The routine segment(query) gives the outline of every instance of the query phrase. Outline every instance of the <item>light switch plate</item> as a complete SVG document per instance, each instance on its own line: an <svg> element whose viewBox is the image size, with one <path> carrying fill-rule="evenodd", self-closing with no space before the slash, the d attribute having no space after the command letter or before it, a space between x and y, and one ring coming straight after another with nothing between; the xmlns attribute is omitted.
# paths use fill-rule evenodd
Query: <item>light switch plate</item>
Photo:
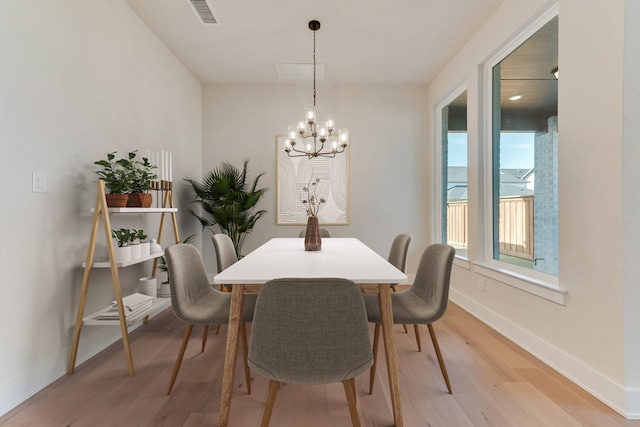
<svg viewBox="0 0 640 427"><path fill-rule="evenodd" d="M46 174L42 173L38 173L34 172L32 176L32 191L35 193L47 193L47 179Z"/></svg>

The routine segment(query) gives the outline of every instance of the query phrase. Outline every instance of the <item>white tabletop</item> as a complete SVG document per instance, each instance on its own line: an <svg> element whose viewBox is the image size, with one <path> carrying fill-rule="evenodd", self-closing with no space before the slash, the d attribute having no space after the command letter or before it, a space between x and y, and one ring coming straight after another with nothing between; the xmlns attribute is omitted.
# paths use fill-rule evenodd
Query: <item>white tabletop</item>
<svg viewBox="0 0 640 427"><path fill-rule="evenodd" d="M277 278L306 278L333 277L350 279L356 283L385 283L394 284L407 282L407 276L356 238L322 238L322 251L304 251L304 238L276 238L272 239L214 277L214 284L262 284L269 280Z"/></svg>

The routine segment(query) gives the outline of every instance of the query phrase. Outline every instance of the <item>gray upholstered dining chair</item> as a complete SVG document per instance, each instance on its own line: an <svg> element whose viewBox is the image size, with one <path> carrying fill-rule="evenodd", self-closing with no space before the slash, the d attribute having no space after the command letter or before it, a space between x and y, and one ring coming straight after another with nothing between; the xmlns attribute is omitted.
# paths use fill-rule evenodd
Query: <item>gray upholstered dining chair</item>
<svg viewBox="0 0 640 427"><path fill-rule="evenodd" d="M331 237L330 233L327 229L323 228L320 228L320 234L321 238L329 238ZM305 238L306 232L306 228L299 233L299 238Z"/></svg>
<svg viewBox="0 0 640 427"><path fill-rule="evenodd" d="M252 370L270 379L269 390L261 426L268 426L280 381L291 384L327 384L337 382L343 383L353 426L360 426L356 405L355 377L372 366L373 360L365 308L359 288L351 280L332 278L319 279L277 279L267 282L258 295L252 328L249 350L249 365Z"/></svg>
<svg viewBox="0 0 640 427"><path fill-rule="evenodd" d="M393 240L387 260L399 270L405 273L406 269L408 250L409 245L412 238L410 234L399 234ZM397 292L396 284L390 284L393 292ZM404 332L408 333L406 325L403 324Z"/></svg>
<svg viewBox="0 0 640 427"><path fill-rule="evenodd" d="M231 296L230 292L221 292L211 287L209 283L203 261L197 249L189 244L174 244L165 249L171 293L171 302L173 311L178 318L187 323L187 326L179 352L175 362L167 394L170 394L178 374L187 345L194 325L228 324ZM249 369L247 362L246 330L245 323L251 322L256 299L254 295L247 295L245 299L242 322L240 330L244 344L244 366L248 392L251 393Z"/></svg>
<svg viewBox="0 0 640 427"><path fill-rule="evenodd" d="M453 247L443 244L431 244L424 252L421 258L413 285L407 290L391 294L394 324L414 324L416 329L418 324L427 324L436 354L449 394L451 394L452 390L445 365L432 324L443 316L447 307L451 271L455 251ZM379 305L377 295L363 295L367 311L368 320L376 324L374 331L374 345L373 349L374 361L370 376L370 386L369 393L372 394L377 358L377 347L381 322Z"/></svg>
<svg viewBox="0 0 640 427"><path fill-rule="evenodd" d="M217 268L217 272L219 273L227 268L237 262L237 256L233 242L229 236L222 233L212 235L212 240L216 254ZM209 325L205 325L203 332L202 344L201 351L204 352L207 340L209 329ZM221 284L220 289L222 291L230 291L229 287ZM220 326L218 323L215 334L218 335L220 330Z"/></svg>

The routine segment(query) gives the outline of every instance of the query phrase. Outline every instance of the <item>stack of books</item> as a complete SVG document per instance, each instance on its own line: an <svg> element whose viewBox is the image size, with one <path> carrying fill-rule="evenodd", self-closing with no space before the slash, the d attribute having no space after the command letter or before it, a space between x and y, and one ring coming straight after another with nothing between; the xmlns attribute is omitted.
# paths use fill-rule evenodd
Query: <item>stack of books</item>
<svg viewBox="0 0 640 427"><path fill-rule="evenodd" d="M153 305L153 297L139 293L135 293L122 299L124 307L125 317L132 317L137 315L149 308ZM96 318L100 320L118 320L119 318L117 302L113 301L109 310L99 314Z"/></svg>

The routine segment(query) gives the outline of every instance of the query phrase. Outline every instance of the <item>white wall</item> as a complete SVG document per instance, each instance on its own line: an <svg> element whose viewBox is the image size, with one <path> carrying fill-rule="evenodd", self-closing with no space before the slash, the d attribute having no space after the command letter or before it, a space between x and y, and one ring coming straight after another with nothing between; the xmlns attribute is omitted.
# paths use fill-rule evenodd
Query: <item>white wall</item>
<svg viewBox="0 0 640 427"><path fill-rule="evenodd" d="M637 288L637 258L624 258L624 250L637 246L638 230L634 229L632 218L637 217L637 202L622 203L631 192L623 192L623 181L631 191L637 186L637 148L637 112L639 104L635 77L627 78L625 87L635 88L632 100L623 95L625 24L624 1L586 2L579 0L559 0L560 20L559 29L559 182L559 284L569 292L566 306L558 305L486 277L486 292L480 292L474 263L483 257L478 248L482 238L480 201L477 195L482 171L477 165L483 155L481 109L483 95L478 89L480 80L479 67L550 4L543 0L525 2L507 0L429 86L428 104L432 108L464 79L468 82L469 103L470 239L470 268L455 267L452 280L452 299L556 368L622 413L635 417L640 416L638 394L639 374L637 339L637 327L627 327L627 344L636 346L625 356L625 323L640 323L630 304L624 312L625 287L637 307L638 298ZM629 5L633 12L633 25L626 21L629 33L637 31L638 9ZM623 147L630 152L629 164L623 163ZM634 58L626 67L637 71L638 58ZM430 133L431 153L435 136ZM636 111L635 119L624 118ZM623 223L623 207L628 222Z"/></svg>
<svg viewBox="0 0 640 427"><path fill-rule="evenodd" d="M0 1L0 51L3 55L0 70L0 180L3 196L0 212L0 301L3 305L0 319L0 415L65 373L76 313L82 272L80 267L86 255L90 226L89 210L95 199L95 178L93 162L116 150L122 155L131 150L164 149L173 151L175 181L189 174L201 174L201 86L121 0L100 1L49 0L38 2ZM78 364L119 338L119 327L83 327ZM87 313L109 303L113 295L109 271L95 271L92 276ZM158 218L132 217L112 221L114 227L144 228L152 235L157 234ZM149 273L150 267L129 267L121 273L126 292L134 290L138 277ZM44 194L31 193L32 171L47 174L48 191ZM180 214L180 232L184 235L199 230L190 217ZM116 368L113 375L127 375L124 354L121 365ZM186 194L176 193L180 208L186 207ZM134 350L134 363L139 367L145 361L137 360ZM168 226L164 236L171 236Z"/></svg>
<svg viewBox="0 0 640 427"><path fill-rule="evenodd" d="M623 176L623 204L622 209L624 233L624 316L626 383L628 387L635 387L636 391L628 394L628 408L640 408L640 394L637 390L640 386L640 321L640 285L640 262L640 247L637 240L640 235L640 224L638 217L640 202L637 196L640 192L640 181L638 177L638 166L640 162L640 121L637 116L640 108L640 39L638 28L640 24L640 2L629 0L625 1L625 23L624 96L624 116L623 120L624 132L622 154Z"/></svg>
<svg viewBox="0 0 640 427"><path fill-rule="evenodd" d="M386 258L393 238L400 233L407 232L413 235L409 265L409 271L415 270L420 248L427 243L427 225L423 218L426 194L423 157L427 126L426 89L422 87L368 86L330 87L319 83L317 91L318 118L333 112L338 127L349 127L351 140L350 155L350 209L351 223L347 226L327 226L333 237L356 236ZM276 225L276 134L285 134L288 126L303 114L305 105L312 102L312 88L310 83L298 86L210 86L203 89L203 170L208 171L226 160L240 168L243 158L248 158L251 180L261 171L267 172L260 182L269 189L260 207L267 210L268 214L260 220L254 232L245 242L244 253L248 252L273 237L297 237L302 226ZM212 274L216 271L214 252L209 237L204 235L203 250Z"/></svg>

